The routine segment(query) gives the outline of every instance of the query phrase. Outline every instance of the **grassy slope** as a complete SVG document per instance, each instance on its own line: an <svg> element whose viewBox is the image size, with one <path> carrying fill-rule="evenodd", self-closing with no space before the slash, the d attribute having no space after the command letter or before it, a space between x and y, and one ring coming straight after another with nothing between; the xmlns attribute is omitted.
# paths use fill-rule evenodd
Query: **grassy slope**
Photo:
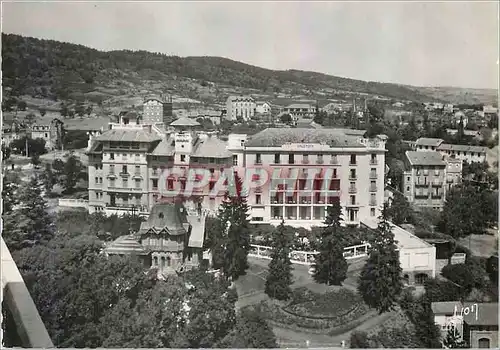
<svg viewBox="0 0 500 350"><path fill-rule="evenodd" d="M123 51L102 52L79 45L48 40L43 40L2 33L2 47L4 82L4 87L20 90L24 94L45 97L71 98L93 100L117 100L121 97L128 101L131 97L152 92L176 92L189 97L218 96L221 100L231 92L264 92L271 95L278 91L292 94L315 93L355 92L421 102L433 100L424 90L403 85L369 82L298 70L276 71L262 68L220 57L176 57L142 51ZM201 82L211 82L215 85L200 89Z"/></svg>

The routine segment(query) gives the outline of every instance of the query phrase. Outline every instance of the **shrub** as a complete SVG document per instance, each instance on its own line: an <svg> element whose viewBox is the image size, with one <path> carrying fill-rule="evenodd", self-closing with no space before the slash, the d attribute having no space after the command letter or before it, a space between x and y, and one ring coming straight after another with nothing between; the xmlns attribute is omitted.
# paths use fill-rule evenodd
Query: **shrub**
<svg viewBox="0 0 500 350"><path fill-rule="evenodd" d="M442 275L454 283L458 284L464 288L466 293L470 293L474 287L475 288L482 289L485 285L486 272L480 260L472 258L467 260L465 264L461 264L449 265L445 266L442 271Z"/></svg>
<svg viewBox="0 0 500 350"><path fill-rule="evenodd" d="M355 331L351 333L350 342L350 348L370 348L370 346L368 336L366 332L360 331Z"/></svg>

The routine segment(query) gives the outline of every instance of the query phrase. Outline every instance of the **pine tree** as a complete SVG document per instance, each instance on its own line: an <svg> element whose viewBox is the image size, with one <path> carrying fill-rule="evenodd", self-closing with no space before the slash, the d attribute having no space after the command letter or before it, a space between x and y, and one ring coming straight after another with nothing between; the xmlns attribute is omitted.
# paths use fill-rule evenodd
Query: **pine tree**
<svg viewBox="0 0 500 350"><path fill-rule="evenodd" d="M458 348L468 348L466 342L462 340L456 329L454 327L450 329L449 329L447 333L446 337L443 342L443 345L447 348L453 349Z"/></svg>
<svg viewBox="0 0 500 350"><path fill-rule="evenodd" d="M413 219L413 211L409 203L403 194L396 192L389 208L388 209L388 215L391 219L394 224L399 225L406 223L410 223Z"/></svg>
<svg viewBox="0 0 500 350"><path fill-rule="evenodd" d="M222 233L217 244L222 253L222 268L226 277L231 277L233 281L245 274L249 266L248 264L247 257L250 250L250 232L248 215L249 209L243 189L242 182L238 175L234 173L234 179L228 184L229 190L226 194L225 198L219 209L218 220L219 218L219 228Z"/></svg>
<svg viewBox="0 0 500 350"><path fill-rule="evenodd" d="M290 259L290 254L291 240L285 229L284 222L284 221L273 231L272 245L273 249L269 266L269 273L266 279L265 286L265 293L272 298L280 300L288 300L292 292L290 287L293 282L292 273L292 265Z"/></svg>
<svg viewBox="0 0 500 350"><path fill-rule="evenodd" d="M342 216L340 202L334 202L328 209L327 215L325 219L325 227L322 232L318 248L318 253L315 258L314 269L315 271L313 277L316 282L331 285L342 285L342 283L347 277L347 272L348 266L345 258L343 254L344 252L345 240L342 234L341 228Z"/></svg>
<svg viewBox="0 0 500 350"><path fill-rule="evenodd" d="M72 154L68 159L64 165L63 171L64 175L63 187L65 192L73 192L80 176L81 169L81 165L77 158Z"/></svg>
<svg viewBox="0 0 500 350"><path fill-rule="evenodd" d="M390 311L397 302L398 298L402 291L402 286L401 275L402 271L399 260L399 254L396 250L396 245L391 225L387 219L387 203L384 203L376 235L371 240L370 245L371 245L368 259L360 274L358 285L358 291L362 296L367 305L376 309L381 313Z"/></svg>
<svg viewBox="0 0 500 350"><path fill-rule="evenodd" d="M10 249L20 249L24 247L31 246L50 240L54 235L52 222L47 210L47 204L42 196L38 179L34 176L29 183L20 189L19 200L21 207L20 209L12 212L8 215L4 216L4 229L3 236Z"/></svg>
<svg viewBox="0 0 500 350"><path fill-rule="evenodd" d="M53 173L51 164L47 163L45 167L44 173L42 174L42 178L44 186L46 193L50 193L52 190L56 182L56 178Z"/></svg>

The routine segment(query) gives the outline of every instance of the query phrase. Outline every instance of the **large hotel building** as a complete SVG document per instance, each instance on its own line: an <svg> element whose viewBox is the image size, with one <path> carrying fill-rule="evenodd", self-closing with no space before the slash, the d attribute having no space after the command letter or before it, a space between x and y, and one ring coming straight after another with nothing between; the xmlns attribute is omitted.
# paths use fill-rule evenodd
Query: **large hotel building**
<svg viewBox="0 0 500 350"><path fill-rule="evenodd" d="M361 220L378 217L384 198L385 136L368 139L363 137L364 131L340 129L267 129L252 136L232 134L223 140L215 135L197 130L200 124L187 118L180 118L165 128L164 124L146 124L134 115L126 114L116 123L109 123L109 129L101 133L90 135L88 148L89 164L89 208L91 212L148 214L156 202L173 200L164 192L176 190L185 193L184 201L213 212L217 210L227 190L228 180L236 171L244 181L252 223L279 224L283 218L288 225L308 227L321 225L324 221L326 207L337 200L342 206L344 224L357 226Z"/></svg>

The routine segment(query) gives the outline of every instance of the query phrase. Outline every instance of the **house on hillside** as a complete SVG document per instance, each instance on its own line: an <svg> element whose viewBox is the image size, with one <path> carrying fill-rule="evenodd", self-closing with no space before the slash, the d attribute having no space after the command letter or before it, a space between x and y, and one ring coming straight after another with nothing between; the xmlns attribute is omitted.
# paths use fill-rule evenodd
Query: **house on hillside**
<svg viewBox="0 0 500 350"><path fill-rule="evenodd" d="M256 104L254 98L250 96L229 96L226 102L226 119L230 120L235 121L241 118L243 121L247 121L253 118L255 113L256 108Z"/></svg>
<svg viewBox="0 0 500 350"><path fill-rule="evenodd" d="M188 211L181 203L160 203L153 206L149 214L147 221L142 223L139 232L120 237L105 247L104 252L107 256L114 255L136 255L146 268L157 268L160 274L180 273L197 266L203 261L203 247L205 231L206 214L201 211Z"/></svg>

